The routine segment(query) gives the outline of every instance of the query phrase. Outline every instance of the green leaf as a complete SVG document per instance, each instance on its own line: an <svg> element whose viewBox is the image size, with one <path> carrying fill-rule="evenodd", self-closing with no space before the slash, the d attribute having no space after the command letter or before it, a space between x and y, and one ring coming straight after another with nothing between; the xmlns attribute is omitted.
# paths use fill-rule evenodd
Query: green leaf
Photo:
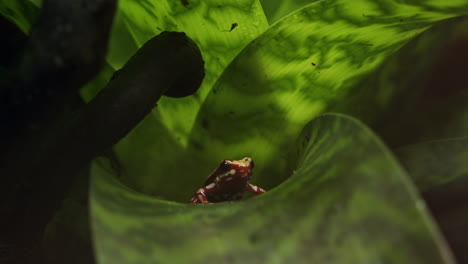
<svg viewBox="0 0 468 264"><path fill-rule="evenodd" d="M119 12L117 18L121 17L136 46L139 47L149 39L163 31L174 31L185 32L190 38L196 42L203 54L205 62L205 79L196 96L182 99L164 98L158 103L159 107L154 113L158 118L161 127L155 128L151 118L144 122L149 127L147 133L150 138L155 134L163 134L167 128L172 132L167 136L179 141L178 145L187 145L186 138L193 125L198 109L214 83L230 61L255 37L266 29L268 25L258 0L222 0L181 0L177 1L171 0L157 1L145 1L121 0L119 4ZM131 48L127 50L129 56L136 50ZM121 64L112 63L115 68L120 68ZM122 41L119 35L118 43ZM232 28L235 23L237 27ZM112 40L111 47L114 45Z"/></svg>
<svg viewBox="0 0 468 264"><path fill-rule="evenodd" d="M192 0L172 1L174 0L159 1L157 5L150 1L142 1L138 2L125 0L119 2L119 14L138 47L146 40L164 30L171 31L183 31L196 42L202 52L205 63L205 78L200 88L195 96L184 98L162 98L158 103L158 107L125 139L120 142L116 147L120 157L131 176L126 178L126 182L135 186L135 182L144 183L137 188L142 188L146 192L154 192L157 184L161 190L167 187L165 177L155 176L155 173L159 175L167 175L172 169L167 172L166 167L161 167L161 174L153 170L153 165L172 164L183 157L174 158L184 152L188 145L189 136L201 105L221 73L236 55L255 37L264 31L268 25L258 0L234 0L224 1L212 0L208 1ZM167 150L167 156L159 154L162 149ZM119 68L116 63L111 63L115 67ZM237 27L231 28L234 23ZM183 197L183 192L178 194ZM133 50L129 49L130 55Z"/></svg>
<svg viewBox="0 0 468 264"><path fill-rule="evenodd" d="M337 108L344 113L353 112L357 106L362 107L372 125L396 98L394 90L400 87L378 90L361 89L362 82L371 77L384 62L413 38L438 21L468 13L468 3L458 1L433 1L427 4L392 1L385 2L361 0L357 1L322 1L311 4L275 24L246 47L226 69L204 101L189 135L178 133L174 126L168 125L157 133L162 118L160 109L147 119L154 120L142 124L117 146L128 172L124 181L139 190L160 195L169 199L183 201L188 200L193 191L213 169L213 163L225 158L253 157L256 162L267 165L260 168L255 182L268 188L275 186L286 179L293 164L290 154L290 145L306 122L323 112ZM179 111L175 111L172 119L180 118L184 112L191 116L185 102L180 102ZM353 104L339 107L352 99ZM190 118L181 118L191 123Z"/></svg>
<svg viewBox="0 0 468 264"><path fill-rule="evenodd" d="M393 55L367 79L359 84L359 90L354 94L348 94L347 100L334 109L356 116L367 123L392 147L397 147L424 141L464 137L468 135L468 90L466 86L467 81L465 71L468 54L466 47L468 43L468 17L464 17L441 21L403 47ZM389 93L393 99L386 104L382 104L382 98L388 97ZM355 94L368 96L366 100Z"/></svg>
<svg viewBox="0 0 468 264"><path fill-rule="evenodd" d="M285 16L309 4L314 2L318 2L320 0L291 0L281 1L261 0L262 6L266 16L270 24L276 22Z"/></svg>
<svg viewBox="0 0 468 264"><path fill-rule="evenodd" d="M32 25L36 19L39 10L37 0L36 2L28 0L4 0L0 2L0 14L16 24L24 33L28 34L30 30Z"/></svg>
<svg viewBox="0 0 468 264"><path fill-rule="evenodd" d="M292 177L282 184L264 194L245 201L205 205L185 204L159 200L134 191L119 182L105 167L95 164L91 187L91 217L97 261L102 264L111 263L297 263L453 263L444 243L427 214L423 202L417 195L406 174L380 140L367 128L357 120L341 115L326 114L316 119L307 126L300 137L296 151L300 151L299 162ZM258 163L256 167L266 166Z"/></svg>
<svg viewBox="0 0 468 264"><path fill-rule="evenodd" d="M453 181L460 178L468 178L468 165L466 161L468 160L468 138L460 138L456 139L452 139L424 142L402 147L395 150L395 153L400 160L403 166L407 169L413 180L420 190L425 191L437 186Z"/></svg>

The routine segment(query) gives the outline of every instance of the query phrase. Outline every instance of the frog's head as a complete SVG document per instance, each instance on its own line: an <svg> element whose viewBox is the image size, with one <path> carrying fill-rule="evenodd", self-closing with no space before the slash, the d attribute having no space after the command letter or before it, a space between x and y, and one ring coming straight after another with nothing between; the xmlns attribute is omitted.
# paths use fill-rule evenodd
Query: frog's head
<svg viewBox="0 0 468 264"><path fill-rule="evenodd" d="M254 163L251 158L247 157L240 160L234 160L226 159L222 161L217 170L218 174L218 180L227 181L244 179L247 180L251 178L252 174L252 170L254 167Z"/></svg>

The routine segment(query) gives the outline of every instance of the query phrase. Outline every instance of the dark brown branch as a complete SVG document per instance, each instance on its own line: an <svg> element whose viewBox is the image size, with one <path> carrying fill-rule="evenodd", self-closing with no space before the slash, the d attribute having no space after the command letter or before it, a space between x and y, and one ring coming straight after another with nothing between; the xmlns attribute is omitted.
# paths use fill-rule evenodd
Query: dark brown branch
<svg viewBox="0 0 468 264"><path fill-rule="evenodd" d="M32 30L20 63L16 71L16 79L9 85L0 88L0 119L3 128L0 132L1 138L6 146L14 137L21 137L27 134L35 133L48 123L55 119L69 107L69 99L73 100L79 88L94 77L101 68L104 62L111 27L116 5L116 0L44 0L39 18Z"/></svg>
<svg viewBox="0 0 468 264"><path fill-rule="evenodd" d="M154 106L156 101L167 91L177 94L183 94L188 92L176 90L183 88L191 92L198 88L204 76L204 63L198 48L184 33L164 32L145 44L95 99L64 122L54 126L43 133L39 140L28 145L25 149L14 152L14 159L5 164L7 168L6 173L22 178L22 184L8 198L9 202L24 201L20 207L23 211L19 213L23 222L19 224L16 230L24 230L27 237L34 233L38 237L42 229L72 184L75 174L93 158L109 148L125 135L149 113Z"/></svg>

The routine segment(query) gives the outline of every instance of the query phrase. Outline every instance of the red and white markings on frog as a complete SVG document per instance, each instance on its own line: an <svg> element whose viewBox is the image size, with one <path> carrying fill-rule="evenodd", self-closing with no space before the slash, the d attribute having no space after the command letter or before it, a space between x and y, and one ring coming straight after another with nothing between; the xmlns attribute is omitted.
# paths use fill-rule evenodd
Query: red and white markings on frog
<svg viewBox="0 0 468 264"><path fill-rule="evenodd" d="M252 171L254 167L254 163L251 158L246 157L240 160L236 160L224 159L220 164L207 179L205 182L204 187L200 188L196 191L194 196L190 201L190 203L213 203L227 201L232 201L242 199L243 193L247 191L257 195L267 192L265 190L255 185L248 183L253 174Z"/></svg>

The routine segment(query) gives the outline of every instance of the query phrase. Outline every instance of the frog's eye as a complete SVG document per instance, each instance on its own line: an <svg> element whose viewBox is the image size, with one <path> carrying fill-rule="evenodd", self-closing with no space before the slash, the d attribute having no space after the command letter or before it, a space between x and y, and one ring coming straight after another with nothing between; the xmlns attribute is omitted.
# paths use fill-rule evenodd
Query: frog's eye
<svg viewBox="0 0 468 264"><path fill-rule="evenodd" d="M231 168L230 164L225 161L221 162L220 166L219 166L223 172L226 172L230 170Z"/></svg>
<svg viewBox="0 0 468 264"><path fill-rule="evenodd" d="M251 161L250 164L251 169L253 169L255 165L253 161Z"/></svg>

